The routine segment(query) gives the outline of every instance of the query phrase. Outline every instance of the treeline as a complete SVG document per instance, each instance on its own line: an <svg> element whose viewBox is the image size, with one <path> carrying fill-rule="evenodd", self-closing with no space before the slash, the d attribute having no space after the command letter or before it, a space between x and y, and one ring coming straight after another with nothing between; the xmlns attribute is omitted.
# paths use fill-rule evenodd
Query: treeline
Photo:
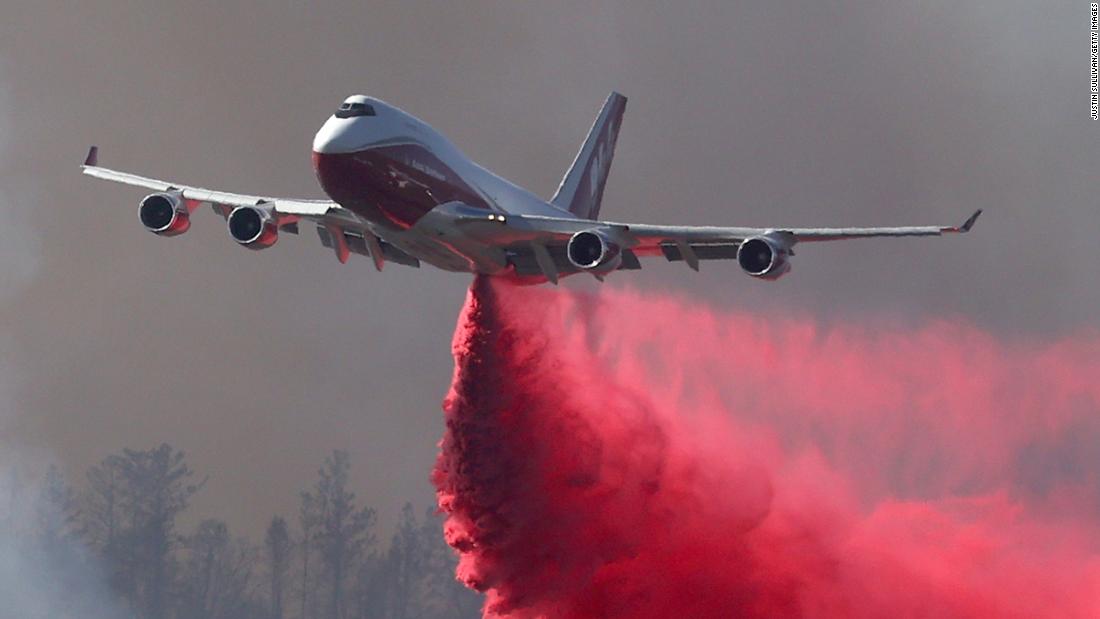
<svg viewBox="0 0 1100 619"><path fill-rule="evenodd" d="M350 463L346 452L336 451L325 460L312 487L301 491L298 514L272 517L262 541L233 535L224 521L206 518L190 531L178 531L178 520L205 482L188 465L183 454L166 444L144 451L128 449L107 457L89 469L79 490L71 486L56 468L50 467L32 500L22 500L18 483L9 483L9 514L0 524L8 538L19 540L20 570L46 583L48 616L108 616L99 609L87 607L108 598L118 614L139 619L369 619L462 618L479 616L481 598L454 581L454 553L442 541L440 522L431 510L419 516L406 503L394 532L380 537L374 510L359 503L349 488ZM99 582L93 596L89 591L91 579Z"/></svg>

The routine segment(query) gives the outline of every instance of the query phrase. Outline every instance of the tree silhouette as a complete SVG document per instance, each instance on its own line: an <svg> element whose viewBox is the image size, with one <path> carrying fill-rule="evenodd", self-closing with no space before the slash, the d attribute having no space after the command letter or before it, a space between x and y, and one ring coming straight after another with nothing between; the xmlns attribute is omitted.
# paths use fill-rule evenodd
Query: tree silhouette
<svg viewBox="0 0 1100 619"><path fill-rule="evenodd" d="M344 613L345 601L345 586L352 572L352 568L376 542L372 530L376 517L374 510L366 507L358 508L355 503L355 494L348 489L350 462L346 451L336 450L326 461L318 473L319 477L312 493L303 493L303 500L310 495L316 511L318 525L315 537L328 586L329 600L326 615L329 619L341 619Z"/></svg>
<svg viewBox="0 0 1100 619"><path fill-rule="evenodd" d="M184 460L184 454L164 443L156 448L144 451L126 449L118 463L120 480L120 505L125 526L124 535L125 550L122 559L132 571L134 587L134 604L146 619L160 619L166 616L170 579L170 563L177 540L175 533L176 518L187 506L191 497L203 484L189 483L193 473Z"/></svg>
<svg viewBox="0 0 1100 619"><path fill-rule="evenodd" d="M299 493L300 500L299 521L301 532L299 547L301 560L300 581L300 619L307 619L310 615L315 597L313 595L313 584L316 579L310 572L310 556L317 534L319 518L316 503L312 494L306 490Z"/></svg>
<svg viewBox="0 0 1100 619"><path fill-rule="evenodd" d="M281 517L275 516L268 527L265 537L265 549L269 573L270 619L283 619L284 612L283 607L286 580L289 569L291 543L286 521Z"/></svg>
<svg viewBox="0 0 1100 619"><path fill-rule="evenodd" d="M185 539L188 557L181 574L181 596L178 615L181 619L240 619L251 616L260 617L259 608L252 596L252 578L256 552L246 540L234 540L230 537L227 525L219 520L207 519L200 523L193 534Z"/></svg>
<svg viewBox="0 0 1100 619"><path fill-rule="evenodd" d="M59 593L48 616L98 616L95 601L78 606L78 600L98 600L90 582L71 577L87 555L78 548L84 543L108 577L112 594L134 619L453 619L479 616L480 596L464 588L453 578L457 557L441 538L439 517L429 508L420 519L410 503L404 506L388 543L379 548L375 535L375 510L359 505L353 488L348 453L337 450L324 460L310 489L301 493L297 527L276 516L268 523L261 548L242 538L234 538L222 520L203 519L187 536L176 533L177 522L201 486L182 454L165 443L149 450L127 450L108 456L87 470L79 502L56 467L47 471L38 488L37 501L25 501L33 526L19 529L37 558L49 555L38 549L51 548L60 561L43 558L42 578L75 592L83 585L85 593ZM299 594L298 604L288 609L290 596Z"/></svg>
<svg viewBox="0 0 1100 619"><path fill-rule="evenodd" d="M64 479L59 469L54 465L50 465L44 479L36 506L36 515L39 543L41 549L51 557L60 560L69 547L72 540L77 534L77 503L73 492Z"/></svg>

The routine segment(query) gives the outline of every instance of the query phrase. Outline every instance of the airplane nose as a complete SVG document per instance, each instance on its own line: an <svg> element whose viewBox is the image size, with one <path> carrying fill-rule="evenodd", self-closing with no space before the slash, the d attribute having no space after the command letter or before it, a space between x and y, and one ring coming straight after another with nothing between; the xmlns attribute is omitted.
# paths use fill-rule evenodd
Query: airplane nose
<svg viewBox="0 0 1100 619"><path fill-rule="evenodd" d="M325 123L315 136L313 143L313 151L320 154L341 154L355 152L364 148L368 140L357 118L343 119L333 116Z"/></svg>

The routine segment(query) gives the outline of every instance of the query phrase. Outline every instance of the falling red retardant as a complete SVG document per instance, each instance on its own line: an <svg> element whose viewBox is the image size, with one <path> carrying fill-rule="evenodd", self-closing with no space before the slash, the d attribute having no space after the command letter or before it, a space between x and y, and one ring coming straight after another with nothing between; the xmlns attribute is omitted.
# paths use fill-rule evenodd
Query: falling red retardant
<svg viewBox="0 0 1100 619"><path fill-rule="evenodd" d="M599 295L498 284L482 277L472 286L454 338L455 376L444 406L447 428L433 477L449 543L460 553L459 579L486 594L485 617L1100 617L1100 335L1089 333L1059 341L1003 342L975 327L947 322L914 329L839 325L824 329L806 321L716 313L685 301L605 288Z"/></svg>

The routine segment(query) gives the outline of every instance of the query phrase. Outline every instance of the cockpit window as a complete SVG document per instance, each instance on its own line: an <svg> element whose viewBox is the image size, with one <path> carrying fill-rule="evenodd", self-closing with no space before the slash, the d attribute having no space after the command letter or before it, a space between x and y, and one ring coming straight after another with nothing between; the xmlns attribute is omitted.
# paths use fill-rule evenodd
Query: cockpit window
<svg viewBox="0 0 1100 619"><path fill-rule="evenodd" d="M348 118L366 116L376 116L373 106L360 102L344 102L334 115L339 118Z"/></svg>

